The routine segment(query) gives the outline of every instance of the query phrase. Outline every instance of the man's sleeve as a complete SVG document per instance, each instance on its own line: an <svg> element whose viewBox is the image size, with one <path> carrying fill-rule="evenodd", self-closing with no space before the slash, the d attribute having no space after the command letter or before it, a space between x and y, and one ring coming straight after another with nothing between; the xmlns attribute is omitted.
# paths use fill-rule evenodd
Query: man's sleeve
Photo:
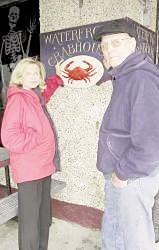
<svg viewBox="0 0 159 250"><path fill-rule="evenodd" d="M130 127L131 142L130 146L122 156L117 164L116 169L116 174L120 179L125 180L129 178L134 178L142 176L146 176L150 174L155 168L159 163L159 90L157 85L152 81L152 77L148 76L146 81L139 84L134 93L132 90L132 96L130 96L131 106L131 129Z"/></svg>

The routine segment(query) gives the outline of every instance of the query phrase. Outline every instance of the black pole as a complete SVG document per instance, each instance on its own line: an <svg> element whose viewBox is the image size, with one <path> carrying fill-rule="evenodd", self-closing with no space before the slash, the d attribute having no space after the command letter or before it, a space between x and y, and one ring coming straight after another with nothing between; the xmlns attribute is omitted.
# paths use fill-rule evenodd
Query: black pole
<svg viewBox="0 0 159 250"><path fill-rule="evenodd" d="M159 62L159 0L157 0L157 4L156 15L156 50L155 63L158 64Z"/></svg>

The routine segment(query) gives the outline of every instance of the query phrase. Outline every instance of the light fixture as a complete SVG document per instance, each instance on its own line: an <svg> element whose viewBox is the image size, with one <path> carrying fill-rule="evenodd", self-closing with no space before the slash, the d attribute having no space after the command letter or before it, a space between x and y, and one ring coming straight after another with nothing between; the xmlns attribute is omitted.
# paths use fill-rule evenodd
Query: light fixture
<svg viewBox="0 0 159 250"><path fill-rule="evenodd" d="M150 8L151 0L139 0L139 1L143 6L143 25L148 28L150 28L150 20L151 22L150 17Z"/></svg>
<svg viewBox="0 0 159 250"><path fill-rule="evenodd" d="M79 0L79 8L82 8L83 4L83 0Z"/></svg>

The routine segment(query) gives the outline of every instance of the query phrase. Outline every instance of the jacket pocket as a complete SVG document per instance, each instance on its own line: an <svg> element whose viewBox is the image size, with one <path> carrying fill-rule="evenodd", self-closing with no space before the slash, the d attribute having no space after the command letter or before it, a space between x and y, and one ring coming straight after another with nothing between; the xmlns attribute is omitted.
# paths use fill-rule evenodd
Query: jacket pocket
<svg viewBox="0 0 159 250"><path fill-rule="evenodd" d="M116 160L119 160L124 152L129 148L131 143L131 139L129 134L124 134L110 133L107 138L107 146L109 150L109 151Z"/></svg>

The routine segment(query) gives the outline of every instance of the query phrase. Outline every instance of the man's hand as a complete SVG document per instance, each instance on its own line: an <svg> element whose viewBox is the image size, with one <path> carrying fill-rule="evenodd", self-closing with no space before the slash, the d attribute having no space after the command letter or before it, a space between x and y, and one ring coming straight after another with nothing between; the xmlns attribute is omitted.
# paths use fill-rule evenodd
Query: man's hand
<svg viewBox="0 0 159 250"><path fill-rule="evenodd" d="M127 186L127 180L125 181L119 179L115 173L113 173L112 176L112 182L115 187L120 188Z"/></svg>
<svg viewBox="0 0 159 250"><path fill-rule="evenodd" d="M109 70L111 68L111 64L110 66L109 61L104 58L103 61L103 63L106 69Z"/></svg>

